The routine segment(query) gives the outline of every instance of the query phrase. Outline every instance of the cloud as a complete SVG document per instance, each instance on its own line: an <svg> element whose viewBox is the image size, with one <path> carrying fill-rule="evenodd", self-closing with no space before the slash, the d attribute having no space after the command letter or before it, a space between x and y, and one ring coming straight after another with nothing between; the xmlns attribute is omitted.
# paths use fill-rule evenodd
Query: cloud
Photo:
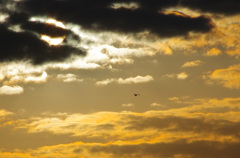
<svg viewBox="0 0 240 158"><path fill-rule="evenodd" d="M18 4L23 6L24 11L27 11L35 15L43 15L47 14L51 16L56 15L58 20L63 21L69 22L76 23L86 28L96 30L118 31L127 33L138 32L148 30L161 36L170 37L168 36L185 35L191 31L201 32L205 32L209 31L212 27L208 18L203 16L199 17L185 17L173 15L167 15L159 13L155 10L143 9L149 4L142 1L140 1L135 4L139 4L139 8L134 10L125 6L120 9L113 9L114 5L119 1L106 0L101 3L95 0L92 0L88 2L82 1L76 1L72 0L64 1L59 1L55 0L50 2L46 0L41 3L37 1L34 3L31 1L24 1ZM71 9L66 9L66 6L71 6ZM87 12L89 13L87 17L83 15ZM118 2L125 4L122 0ZM43 2L45 5L41 5Z"/></svg>
<svg viewBox="0 0 240 158"><path fill-rule="evenodd" d="M38 154L54 154L57 149L58 152L65 150L65 156L70 157L76 154L81 154L86 157L85 153L92 156L95 153L103 152L110 157L114 157L128 155L136 156L141 150L141 156L156 157L158 155L167 156L163 154L169 151L167 157L175 155L192 155L192 157L215 156L221 151L228 154L230 148L240 142L239 131L240 118L239 111L235 108L239 106L240 98L224 98L220 100L216 99L203 99L197 104L186 107L181 107L177 109L172 109L157 111L147 111L142 113L130 112L99 112L88 114L81 114L77 113L73 114L55 115L50 113L46 113L42 116L33 117L24 120L22 119L14 124L15 128L27 129L29 133L42 133L49 132L55 134L67 134L76 137L83 137L86 139L103 139L103 143L96 142L92 143L77 142L69 144L42 147L28 152ZM210 148L217 153L207 152L197 152L201 148ZM218 112L219 108L225 109L225 112ZM187 149L193 146L195 151ZM217 148L216 145L221 145L221 149ZM150 148L155 148L154 153ZM227 112L226 106L229 108ZM42 155L38 157L44 157ZM235 112L231 110L236 110ZM126 149L133 148L129 150Z"/></svg>
<svg viewBox="0 0 240 158"><path fill-rule="evenodd" d="M217 69L212 72L209 76L209 79L213 81L223 85L225 87L231 88L238 89L240 88L240 65L234 65L229 67L225 69Z"/></svg>
<svg viewBox="0 0 240 158"><path fill-rule="evenodd" d="M116 9L122 9L122 8L134 10L139 8L139 4L135 2L131 2L125 3L117 2L119 3L112 3L111 8Z"/></svg>
<svg viewBox="0 0 240 158"><path fill-rule="evenodd" d="M176 78L180 80L184 80L188 78L188 74L186 72L182 72L177 74L174 73L170 74L166 74L161 77L164 78L173 78L171 79Z"/></svg>
<svg viewBox="0 0 240 158"><path fill-rule="evenodd" d="M80 55L84 55L85 53L84 51L65 45L60 45L56 47L52 47L40 39L35 35L31 33L27 32L16 32L9 30L4 26L0 24L0 32L2 35L0 38L1 43L0 48L2 50L4 50L4 53L1 53L0 58L0 62L16 60L29 60L34 64L41 64L47 62L51 62L62 61L67 58L71 56L73 54Z"/></svg>
<svg viewBox="0 0 240 158"><path fill-rule="evenodd" d="M175 78L176 76L176 74L166 74L161 77L163 78Z"/></svg>
<svg viewBox="0 0 240 158"><path fill-rule="evenodd" d="M8 152L2 152L0 156L10 158L16 157L23 158L43 157L41 158L54 157L67 157L71 158L78 157L97 157L95 158L103 157L107 158L116 157L126 157L130 158L139 157L147 157L151 158L158 157L165 158L174 157L179 158L202 157L213 157L226 158L225 154L229 157L236 157L240 154L238 149L239 143L231 143L209 142L205 141L189 142L183 140L178 142L170 143L137 143L133 143L122 142L121 144L117 144L117 142L103 143L91 143L77 142L65 144L56 145L40 147L40 148L34 150L30 148L28 153L21 153L21 150L12 153ZM207 152L200 152L205 151Z"/></svg>
<svg viewBox="0 0 240 158"><path fill-rule="evenodd" d="M211 50L207 51L208 52L204 55L207 56L217 56L221 54L223 52L221 50L216 48L212 48Z"/></svg>
<svg viewBox="0 0 240 158"><path fill-rule="evenodd" d="M118 78L113 78L100 81L96 82L96 85L101 86L107 85L114 82L120 84L133 84L144 83L149 82L154 80L152 76L148 75L146 76L140 76L125 78L127 79L120 78L116 79Z"/></svg>
<svg viewBox="0 0 240 158"><path fill-rule="evenodd" d="M0 117L4 117L10 115L14 114L13 113L5 110L3 109L1 109L0 112Z"/></svg>
<svg viewBox="0 0 240 158"><path fill-rule="evenodd" d="M198 66L203 62L199 60L196 60L194 61L187 62L182 65L183 69L185 67L191 67Z"/></svg>
<svg viewBox="0 0 240 158"><path fill-rule="evenodd" d="M77 75L73 74L69 74L71 73L67 74L59 74L57 75L57 79L62 80L64 82L82 82L83 80L82 79L78 79Z"/></svg>
<svg viewBox="0 0 240 158"><path fill-rule="evenodd" d="M1 87L0 88L0 95L14 95L23 93L23 91L24 91L22 87L18 86L9 86L5 85Z"/></svg>
<svg viewBox="0 0 240 158"><path fill-rule="evenodd" d="M47 81L48 74L46 72L44 67L34 66L32 65L28 62L3 62L5 63L0 63L0 82L1 80L4 84L5 85L15 85L19 83L43 83Z"/></svg>
<svg viewBox="0 0 240 158"><path fill-rule="evenodd" d="M155 107L159 107L164 106L162 104L154 102L155 103L151 103L150 106Z"/></svg>
<svg viewBox="0 0 240 158"><path fill-rule="evenodd" d="M142 83L149 82L154 80L152 76L148 75L146 76L141 76L131 77L124 79L120 78L116 81L120 84L130 84L135 83L133 84Z"/></svg>
<svg viewBox="0 0 240 158"><path fill-rule="evenodd" d="M76 113L53 113L49 112L30 117L20 119L16 121L12 121L12 126L15 132L19 130L25 130L33 135L41 133L45 135L50 133L56 135L68 135L80 139L84 138L85 142L79 141L65 144L61 144L50 146L45 146L33 149L23 150L18 150L18 153L31 155L36 157L47 157L51 156L58 157L75 157L79 156L86 157L91 157L97 154L101 157L136 157L173 157L177 155L184 157L191 154L191 157L220 157L223 155L238 157L238 148L240 140L239 131L240 133L240 115L239 108L240 98L227 98L217 99L213 98L207 99L203 98L199 98L194 100L193 104L189 106L176 108L175 109L148 111L140 113L127 111L117 112L98 112L86 114ZM0 157L6 157L7 152L1 152ZM209 149L212 152L200 152L199 149L205 150ZM12 152L12 157L17 157L17 153Z"/></svg>
<svg viewBox="0 0 240 158"><path fill-rule="evenodd" d="M33 83L38 84L45 83L47 81L48 75L45 71L41 74L39 76L31 74L21 74L17 72L18 71L16 68L15 70L17 73L14 75L9 77L9 80L4 81L4 84L13 85L19 83Z"/></svg>
<svg viewBox="0 0 240 158"><path fill-rule="evenodd" d="M131 107L135 105L133 103L129 103L127 104L122 104L123 107Z"/></svg>
<svg viewBox="0 0 240 158"><path fill-rule="evenodd" d="M188 78L188 74L184 72L180 72L182 73L177 74L177 79L184 80L187 78Z"/></svg>
<svg viewBox="0 0 240 158"><path fill-rule="evenodd" d="M197 0L193 2L189 0L188 0L180 2L182 6L184 6L188 7L192 9L199 9L204 12L208 12L224 14L228 15L240 13L240 9L236 6L234 5L238 5L240 4L239 1L235 0L231 0L226 2L227 1L222 0L218 3L215 3L217 2L213 0L205 1Z"/></svg>

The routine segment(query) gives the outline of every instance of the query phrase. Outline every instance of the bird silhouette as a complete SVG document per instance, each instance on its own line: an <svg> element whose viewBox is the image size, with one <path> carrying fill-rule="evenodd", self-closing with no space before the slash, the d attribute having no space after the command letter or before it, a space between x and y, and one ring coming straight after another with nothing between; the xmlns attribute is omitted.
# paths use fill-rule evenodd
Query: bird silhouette
<svg viewBox="0 0 240 158"><path fill-rule="evenodd" d="M135 96L141 95L139 94L134 93L134 97Z"/></svg>

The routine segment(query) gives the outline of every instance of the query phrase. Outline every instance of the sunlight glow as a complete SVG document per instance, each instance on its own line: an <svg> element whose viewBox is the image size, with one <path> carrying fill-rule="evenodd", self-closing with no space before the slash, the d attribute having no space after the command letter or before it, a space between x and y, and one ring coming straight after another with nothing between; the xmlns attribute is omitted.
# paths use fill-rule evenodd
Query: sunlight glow
<svg viewBox="0 0 240 158"><path fill-rule="evenodd" d="M55 38L51 38L50 36L45 35L41 35L42 40L46 41L49 45L58 45L63 42L64 38L64 37Z"/></svg>
<svg viewBox="0 0 240 158"><path fill-rule="evenodd" d="M41 35L41 39L45 41L50 45L54 45L55 46L60 44L64 41L65 37L65 36L54 38L47 35ZM52 24L56 26L57 27L59 27L65 29L65 27L63 23L59 21L57 21L53 19L49 19L44 23L48 24Z"/></svg>

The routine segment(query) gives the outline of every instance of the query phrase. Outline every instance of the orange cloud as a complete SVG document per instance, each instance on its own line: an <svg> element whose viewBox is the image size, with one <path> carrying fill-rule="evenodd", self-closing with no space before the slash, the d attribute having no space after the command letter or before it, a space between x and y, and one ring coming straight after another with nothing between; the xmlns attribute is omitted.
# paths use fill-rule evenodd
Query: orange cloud
<svg viewBox="0 0 240 158"><path fill-rule="evenodd" d="M28 156L45 158L50 157L67 157L71 158L78 157L104 157L108 158L115 157L130 157L143 156L152 158L160 156L165 158L164 153L169 152L168 157L191 155L193 157L205 157L198 152L199 148L210 148L215 151L214 156L220 151L230 155L229 148L235 145L240 145L240 140L239 136L240 128L239 124L240 122L240 98L206 99L202 99L194 99L192 105L185 107L180 107L176 109L172 109L155 111L147 111L142 113L132 112L99 112L87 114L81 114L77 113L73 114L61 113L56 114L48 112L36 117L27 118L16 121L13 125L15 128L27 129L29 133L49 133L58 135L65 134L78 138L90 139L92 140L101 138L104 141L88 143L79 141L67 144L61 144L50 146L44 146L36 149L20 150L17 152L1 152L0 157L7 157L11 158ZM180 100L176 96L169 100ZM190 148L182 153L182 148ZM152 106L160 106L157 103L153 103ZM191 146L195 146L194 152ZM236 151L234 147L231 152ZM221 149L218 148L219 145L221 145ZM189 97L181 97L183 99ZM151 150L156 148L156 150Z"/></svg>
<svg viewBox="0 0 240 158"><path fill-rule="evenodd" d="M197 61L192 61L184 63L182 66L183 67L191 67L198 66L203 62L199 60L195 60Z"/></svg>
<svg viewBox="0 0 240 158"><path fill-rule="evenodd" d="M207 56L217 56L221 54L223 52L221 50L216 48L212 48L211 50L207 51L208 52L204 55Z"/></svg>
<svg viewBox="0 0 240 158"><path fill-rule="evenodd" d="M214 70L210 76L209 77L211 80L216 81L220 84L221 84L226 87L231 88L239 89L240 87L240 65L234 65L232 66L227 67L229 68L224 69L220 69Z"/></svg>

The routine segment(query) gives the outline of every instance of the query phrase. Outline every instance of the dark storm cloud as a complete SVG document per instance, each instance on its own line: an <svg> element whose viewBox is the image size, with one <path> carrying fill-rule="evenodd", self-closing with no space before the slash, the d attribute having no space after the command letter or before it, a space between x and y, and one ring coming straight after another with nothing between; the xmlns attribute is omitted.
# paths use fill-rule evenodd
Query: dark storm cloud
<svg viewBox="0 0 240 158"><path fill-rule="evenodd" d="M213 27L211 24L211 20L203 16L193 18L185 16L178 16L173 14L167 15L158 12L154 9L146 9L155 6L160 8L165 6L169 6L177 3L177 1L170 3L166 1L160 1L163 3L159 3L156 1L139 1L142 5L139 9L133 10L121 8L122 9L113 9L109 7L114 3L112 2L125 2L123 1L103 0L99 1L97 0L87 0L89 1L81 0L77 1L75 0L67 0L63 1L57 0L38 0L32 1L29 0L19 3L19 7L27 13L33 15L43 15L56 18L61 21L69 22L73 22L79 24L87 29L98 30L116 31L129 33L134 32L138 32L148 30L153 33L157 34L164 37L169 37L189 34L187 33L191 31L200 32L205 32L209 31Z"/></svg>
<svg viewBox="0 0 240 158"><path fill-rule="evenodd" d="M240 144L238 143L225 143L210 141L199 141L191 142L191 143L184 140L183 140L175 142L169 143L144 144L132 145L116 145L100 146L92 147L91 152L96 153L104 152L109 154L109 153L114 155L118 157L146 157L160 157L165 158L174 157L177 155L182 155L182 157L186 157L190 156L196 158L204 158L202 157L209 158L217 157L220 158L238 158L240 154L240 149L239 151Z"/></svg>
<svg viewBox="0 0 240 158"><path fill-rule="evenodd" d="M240 13L240 1L238 0L203 0L181 0L181 5L184 6L194 9L198 9L205 12L205 11L215 13L219 13L228 15Z"/></svg>
<svg viewBox="0 0 240 158"><path fill-rule="evenodd" d="M169 7L177 7L181 6L190 8L191 9L195 9L200 10L204 12L220 13L225 14L235 14L240 13L240 1L238 0L194 0L132 0L139 3L140 3L141 7L151 9L157 10L158 9L163 9Z"/></svg>
<svg viewBox="0 0 240 158"><path fill-rule="evenodd" d="M59 27L54 26L56 25L50 24L46 24L39 22L30 22L23 24L21 27L22 29L37 32L40 34L44 34L52 37L58 37L65 36L67 32L67 30Z"/></svg>
<svg viewBox="0 0 240 158"><path fill-rule="evenodd" d="M31 60L33 64L41 64L45 62L58 61L62 61L68 57L73 54L82 55L86 54L83 51L73 47L65 45L55 46L50 46L45 42L39 39L36 35L31 33L32 32L15 32L7 29L5 25L0 25L0 48L1 52L0 57L0 62L6 61L19 60Z"/></svg>
<svg viewBox="0 0 240 158"><path fill-rule="evenodd" d="M67 30L63 28L55 26L54 24L45 23L34 21L28 21L29 17L30 19L29 15L28 15L24 13L17 13L15 12L11 14L10 15L7 19L8 26L9 25L20 25L21 29L22 29L26 31L31 31L35 32L39 34L44 34L53 37L57 37L64 36L68 33L69 34L74 34L69 30Z"/></svg>
<svg viewBox="0 0 240 158"><path fill-rule="evenodd" d="M3 24L0 24L0 48L1 52L0 57L0 62L18 60L30 60L34 64L41 64L47 62L62 61L64 60L73 54L82 55L87 54L82 50L78 49L68 45L51 46L39 38L41 34L44 34L53 37L61 37L65 36L70 37L68 36L77 37L74 33L69 30L64 29L53 25L39 22L35 22L29 21L30 15L22 12L9 12L9 16ZM22 32L17 32L9 30L8 27L15 26L13 25L21 27ZM80 41L79 37L74 39L79 42Z"/></svg>

